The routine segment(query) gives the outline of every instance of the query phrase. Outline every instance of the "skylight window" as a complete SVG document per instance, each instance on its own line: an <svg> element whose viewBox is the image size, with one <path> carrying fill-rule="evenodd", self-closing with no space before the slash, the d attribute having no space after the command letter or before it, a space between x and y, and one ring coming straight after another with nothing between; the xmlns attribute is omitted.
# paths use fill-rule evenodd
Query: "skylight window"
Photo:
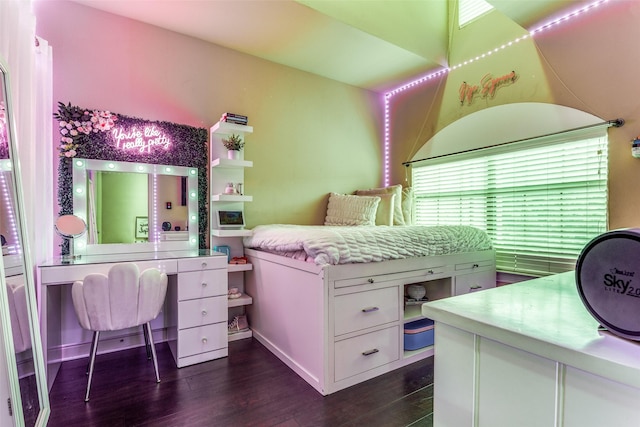
<svg viewBox="0 0 640 427"><path fill-rule="evenodd" d="M484 0L459 0L459 17L458 15L459 27L461 28L472 21L494 9L493 6L488 3Z"/></svg>

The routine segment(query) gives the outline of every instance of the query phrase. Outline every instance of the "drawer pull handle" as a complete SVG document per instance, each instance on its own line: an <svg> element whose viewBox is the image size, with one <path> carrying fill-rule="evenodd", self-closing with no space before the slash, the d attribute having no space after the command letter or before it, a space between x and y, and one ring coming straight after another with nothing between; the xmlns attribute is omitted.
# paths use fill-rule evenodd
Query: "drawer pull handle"
<svg viewBox="0 0 640 427"><path fill-rule="evenodd" d="M372 278L370 278L366 281L368 281L368 283L374 283L374 279Z"/></svg>
<svg viewBox="0 0 640 427"><path fill-rule="evenodd" d="M474 290L478 290L483 288L483 286L479 285L472 285L474 286L470 286L470 290L472 291Z"/></svg>
<svg viewBox="0 0 640 427"><path fill-rule="evenodd" d="M479 264L474 264L473 263L472 268L478 268L479 266Z"/></svg>
<svg viewBox="0 0 640 427"><path fill-rule="evenodd" d="M434 270L428 270L428 272L426 273L430 274L434 274Z"/></svg>
<svg viewBox="0 0 640 427"><path fill-rule="evenodd" d="M207 344L208 341L206 337L204 337L203 339L202 337L202 342L203 344Z"/></svg>
<svg viewBox="0 0 640 427"><path fill-rule="evenodd" d="M202 287L206 287L207 285L207 283L206 282L202 282L201 285Z"/></svg>
<svg viewBox="0 0 640 427"><path fill-rule="evenodd" d="M208 310L202 310L202 316L206 316L208 314L207 311Z"/></svg>
<svg viewBox="0 0 640 427"><path fill-rule="evenodd" d="M206 262L202 262L202 264L201 264L203 269L205 269L207 267L207 263Z"/></svg>
<svg viewBox="0 0 640 427"><path fill-rule="evenodd" d="M362 355L367 356L374 354L379 352L379 350L374 348L374 349L369 350L362 352Z"/></svg>
<svg viewBox="0 0 640 427"><path fill-rule="evenodd" d="M379 310L379 307L377 307L373 306L375 307L370 307L364 308L361 310L363 313L367 313L374 312Z"/></svg>

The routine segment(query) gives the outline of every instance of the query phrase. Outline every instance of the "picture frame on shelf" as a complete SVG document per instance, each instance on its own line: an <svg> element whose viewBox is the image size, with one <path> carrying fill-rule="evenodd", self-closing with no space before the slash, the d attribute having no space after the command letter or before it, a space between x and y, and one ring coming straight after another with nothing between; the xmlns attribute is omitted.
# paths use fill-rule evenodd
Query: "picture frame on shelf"
<svg viewBox="0 0 640 427"><path fill-rule="evenodd" d="M149 230L148 217L144 216L137 216L135 222L135 239L148 239L149 235Z"/></svg>

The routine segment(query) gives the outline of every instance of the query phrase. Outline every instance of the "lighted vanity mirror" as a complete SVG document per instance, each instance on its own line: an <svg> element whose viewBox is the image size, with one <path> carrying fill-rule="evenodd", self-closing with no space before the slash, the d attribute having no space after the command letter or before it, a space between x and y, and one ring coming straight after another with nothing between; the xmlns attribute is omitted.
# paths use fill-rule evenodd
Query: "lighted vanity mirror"
<svg viewBox="0 0 640 427"><path fill-rule="evenodd" d="M74 256L89 255L198 249L198 168L77 158L73 160L73 213L84 220L88 228L87 233L73 240Z"/></svg>
<svg viewBox="0 0 640 427"><path fill-rule="evenodd" d="M4 350L11 398L9 402L2 401L6 411L7 402L12 413L11 422L16 426L45 426L48 422L50 411L42 347L40 336L33 269L25 225L23 196L18 158L16 154L16 142L8 72L4 62L0 58L0 192L2 196L0 203L0 233L2 242L2 256L0 260L0 335L3 339L0 345Z"/></svg>

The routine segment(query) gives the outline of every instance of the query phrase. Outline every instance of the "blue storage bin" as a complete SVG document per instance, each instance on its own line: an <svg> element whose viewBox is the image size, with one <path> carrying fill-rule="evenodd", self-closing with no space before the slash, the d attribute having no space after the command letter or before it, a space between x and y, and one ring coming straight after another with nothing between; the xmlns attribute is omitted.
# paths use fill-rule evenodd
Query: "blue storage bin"
<svg viewBox="0 0 640 427"><path fill-rule="evenodd" d="M429 346L434 345L434 321L430 319L425 318L405 324L404 329L404 350L415 350Z"/></svg>

